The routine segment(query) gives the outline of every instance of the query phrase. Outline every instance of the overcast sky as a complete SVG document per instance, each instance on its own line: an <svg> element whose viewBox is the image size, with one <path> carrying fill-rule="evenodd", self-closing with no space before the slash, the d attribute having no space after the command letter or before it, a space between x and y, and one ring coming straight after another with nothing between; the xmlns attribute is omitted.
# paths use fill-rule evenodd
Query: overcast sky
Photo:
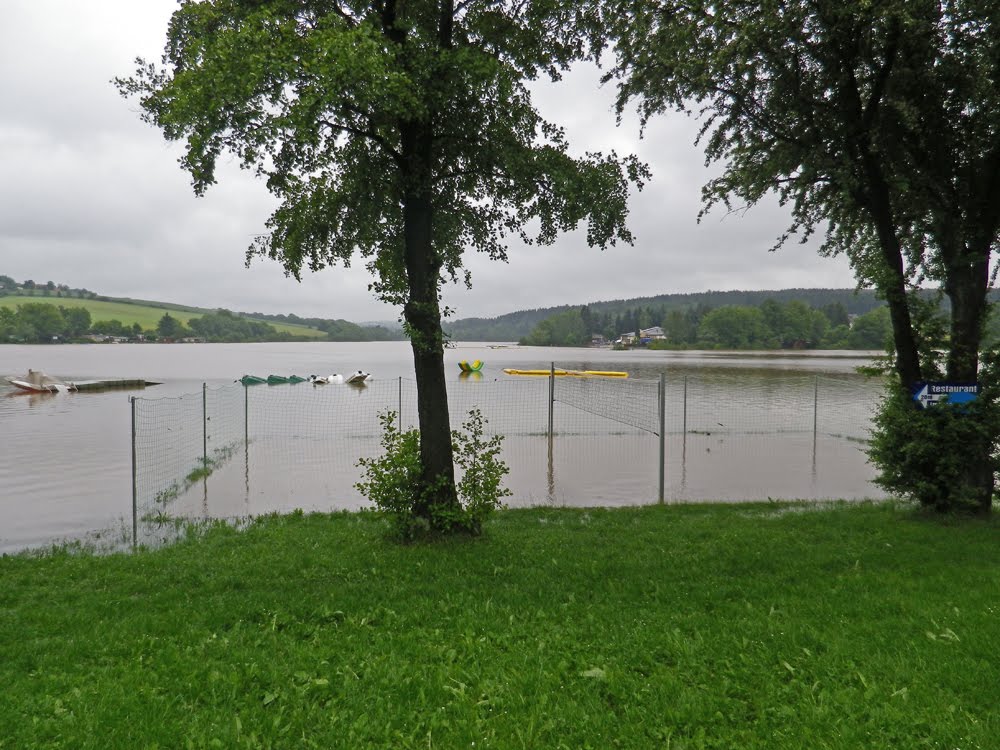
<svg viewBox="0 0 1000 750"><path fill-rule="evenodd" d="M368 279L363 267L331 268L294 282L275 261L256 260L249 270L244 267L244 252L275 206L264 186L229 162L219 170L219 183L202 198L194 197L187 174L177 165L179 147L165 143L159 131L139 121L137 104L121 98L110 82L114 76L132 74L136 56L159 61L174 0L0 0L0 272L19 280L54 281L112 296L127 296L208 307L365 321L396 319L398 311L375 301L367 290ZM665 116L651 125L641 141L634 118L616 127L610 88L598 89L594 71L582 68L559 84L536 86L536 99L544 115L565 127L574 151L606 150L637 154L653 169L653 180L629 202L635 244L602 251L587 247L583 230L559 238L553 247L511 247L507 265L467 255L473 275L472 292L459 285L446 288L443 300L462 317L491 317L515 310L676 292L797 287L853 287L853 278L845 260L818 257L814 246L791 243L776 254L767 251L787 223L787 214L773 203L736 216L717 210L697 224L701 186L708 174L694 145L695 123L682 115Z"/></svg>

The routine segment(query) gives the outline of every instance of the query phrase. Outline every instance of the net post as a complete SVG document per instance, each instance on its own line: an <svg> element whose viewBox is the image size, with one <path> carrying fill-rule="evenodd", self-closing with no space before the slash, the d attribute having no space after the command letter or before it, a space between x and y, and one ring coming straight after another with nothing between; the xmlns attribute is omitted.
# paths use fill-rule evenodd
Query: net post
<svg viewBox="0 0 1000 750"><path fill-rule="evenodd" d="M207 383L203 382L202 395L203 419L203 468L207 467Z"/></svg>
<svg viewBox="0 0 1000 750"><path fill-rule="evenodd" d="M658 502L663 503L664 487L666 476L666 468L663 463L666 461L667 449L667 374L664 372L660 372L660 386L657 393L660 405L660 492L657 498Z"/></svg>
<svg viewBox="0 0 1000 750"><path fill-rule="evenodd" d="M248 402L249 386L244 385L244 437L245 447L248 447L249 441L248 437L249 433L248 424Z"/></svg>
<svg viewBox="0 0 1000 750"><path fill-rule="evenodd" d="M134 551L137 546L137 461L136 438L136 397L129 397L131 409L131 457L132 479L132 550Z"/></svg>
<svg viewBox="0 0 1000 750"><path fill-rule="evenodd" d="M683 416L682 433L686 443L687 421L688 388L688 376L685 374L683 384Z"/></svg>
<svg viewBox="0 0 1000 750"><path fill-rule="evenodd" d="M665 427L666 423L665 416L665 373L661 372L659 378L658 390L659 414L659 472L658 495L658 502L662 504L664 502L665 488L665 456L666 446L665 439L666 431Z"/></svg>
<svg viewBox="0 0 1000 750"><path fill-rule="evenodd" d="M814 463L816 456L817 439L818 427L818 387L819 377L817 374L814 378L814 412L813 435L813 457Z"/></svg>
<svg viewBox="0 0 1000 750"><path fill-rule="evenodd" d="M549 386L548 411L548 433L550 442L554 436L554 411L555 389L555 371L554 362L550 363Z"/></svg>
<svg viewBox="0 0 1000 750"><path fill-rule="evenodd" d="M402 376L398 376L398 399L397 422L397 430L401 432L402 430L402 426L401 422L402 416Z"/></svg>

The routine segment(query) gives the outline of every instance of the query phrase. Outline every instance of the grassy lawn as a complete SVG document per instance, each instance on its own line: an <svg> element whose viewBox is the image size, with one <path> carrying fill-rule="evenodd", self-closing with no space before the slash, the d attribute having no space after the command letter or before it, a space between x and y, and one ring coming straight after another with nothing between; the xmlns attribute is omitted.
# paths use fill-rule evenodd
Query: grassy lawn
<svg viewBox="0 0 1000 750"><path fill-rule="evenodd" d="M379 523L368 514L270 517L241 532L221 527L166 549L100 558L68 553L0 558L0 748L894 748L997 748L1000 729L1000 522L938 523L888 505L782 506L784 505L662 507L610 510L533 509L502 512L489 526L485 540L402 547L383 541Z"/></svg>
<svg viewBox="0 0 1000 750"><path fill-rule="evenodd" d="M27 303L41 303L67 307L84 307L90 312L92 321L118 320L129 327L138 322L142 328L148 330L156 328L159 321L167 312L186 326L191 318L199 317L213 310L188 308L172 305L158 306L51 296L36 296L10 296L0 297L0 307L15 308L19 305ZM319 338L326 338L325 332L304 326L264 320L277 330L300 336Z"/></svg>

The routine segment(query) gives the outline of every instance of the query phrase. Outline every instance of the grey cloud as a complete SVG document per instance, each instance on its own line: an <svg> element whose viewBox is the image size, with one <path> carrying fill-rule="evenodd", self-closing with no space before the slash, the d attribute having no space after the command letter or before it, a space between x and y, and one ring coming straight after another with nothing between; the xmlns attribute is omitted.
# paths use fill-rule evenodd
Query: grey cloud
<svg viewBox="0 0 1000 750"><path fill-rule="evenodd" d="M244 253L253 236L260 232L275 203L261 183L229 162L221 168L219 184L197 199L177 162L179 147L139 120L135 103L122 100L109 82L114 75L131 75L136 55L158 61L173 0L105 0L91 4L50 0L11 0L4 4L4 25L0 29L0 141L0 272L22 279L52 280L101 292L211 307L363 320L395 319L397 311L372 299L363 263L308 275L299 283L287 278L277 263L261 259L245 270ZM793 286L854 286L844 259L819 259L813 245L790 244L777 254L766 252L787 223L787 212L770 202L740 216L714 211L699 224L700 187L710 174L693 142L697 124L682 115L665 116L651 122L642 141L635 116L628 112L617 128L611 87L598 88L596 70L581 66L557 85L535 84L535 99L545 115L565 127L573 152L616 150L619 154L636 153L653 168L654 178L630 203L635 245L601 251L587 247L583 230L560 237L553 247L526 247L512 241L507 265L469 254L474 287L446 286L442 298L462 316L495 316L516 309L677 292Z"/></svg>

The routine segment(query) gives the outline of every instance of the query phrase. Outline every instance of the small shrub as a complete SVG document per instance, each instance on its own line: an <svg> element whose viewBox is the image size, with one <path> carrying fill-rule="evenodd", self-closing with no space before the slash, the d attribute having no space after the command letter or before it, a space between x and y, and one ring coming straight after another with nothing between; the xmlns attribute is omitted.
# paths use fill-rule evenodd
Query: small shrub
<svg viewBox="0 0 1000 750"><path fill-rule="evenodd" d="M364 469L364 480L354 486L390 521L394 535L402 539L411 539L426 522L417 518L414 510L420 498L420 488L421 468L418 430L401 431L395 426L396 412L388 411L379 415L382 434L381 441L382 455L374 458L360 458L357 463Z"/></svg>
<svg viewBox="0 0 1000 750"><path fill-rule="evenodd" d="M992 499L990 495L998 465L997 442L1000 425L1000 412L988 393L971 403L959 405L938 404L928 409L916 408L909 393L897 383L891 383L888 394L875 417L869 456L880 472L875 482L889 492L911 500L938 512L981 513L988 511Z"/></svg>
<svg viewBox="0 0 1000 750"><path fill-rule="evenodd" d="M502 498L511 495L510 491L502 486L502 480L509 472L507 465L499 458L502 446L502 435L484 439L485 418L474 408L460 430L451 431L455 465L462 472L456 486L459 506L445 508L432 504L432 518L427 518L417 514L416 509L427 504L420 501L440 488L422 485L422 467L420 459L420 435L417 429L402 431L396 427L396 413L391 411L380 414L382 455L374 458L358 459L364 478L354 486L390 521L392 535L406 542L431 531L462 532L477 535L482 532L483 523L491 513L502 505Z"/></svg>
<svg viewBox="0 0 1000 750"><path fill-rule="evenodd" d="M461 516L457 519L459 527L475 535L481 534L483 522L498 508L502 506L502 498L512 495L510 490L502 486L503 479L509 472L509 468L501 458L503 436L495 435L488 440L484 439L484 428L487 422L478 409L472 409L461 431L452 431L452 439L455 465L463 472L457 484L457 490L461 506Z"/></svg>

